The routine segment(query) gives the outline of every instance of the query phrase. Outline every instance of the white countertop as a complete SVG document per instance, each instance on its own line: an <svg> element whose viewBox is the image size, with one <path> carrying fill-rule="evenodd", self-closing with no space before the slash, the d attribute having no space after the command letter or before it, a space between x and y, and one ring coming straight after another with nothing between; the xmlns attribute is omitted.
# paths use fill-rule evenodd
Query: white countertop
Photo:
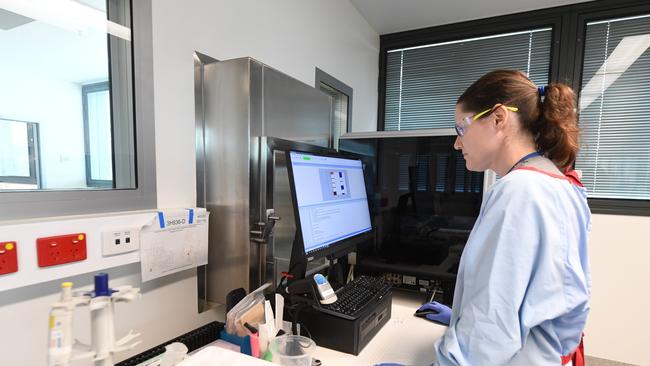
<svg viewBox="0 0 650 366"><path fill-rule="evenodd" d="M391 318L361 352L358 356L344 353L318 346L314 356L322 361L322 366L360 366L373 365L384 362L398 363L410 366L430 365L435 359L435 354L433 346L434 342L444 334L445 327L413 315L416 309L420 307L424 299L424 295L393 291L392 308Z"/></svg>
<svg viewBox="0 0 650 366"><path fill-rule="evenodd" d="M409 293L393 291L391 319L387 322L367 345L358 356L336 351L322 347L317 347L314 353L314 357L322 361L322 366L370 366L380 363L397 363L409 366L429 366L435 359L433 344L445 331L445 327L413 315L416 309L420 307L425 298L423 294ZM220 348L209 346L195 352L181 365L186 366L222 365L235 366L272 365L271 363Z"/></svg>

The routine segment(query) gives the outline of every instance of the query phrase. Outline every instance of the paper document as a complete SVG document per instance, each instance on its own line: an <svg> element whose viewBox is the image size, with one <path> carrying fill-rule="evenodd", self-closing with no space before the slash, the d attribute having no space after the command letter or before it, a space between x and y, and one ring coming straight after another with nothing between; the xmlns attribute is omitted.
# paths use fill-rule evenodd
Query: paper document
<svg viewBox="0 0 650 366"><path fill-rule="evenodd" d="M172 211L160 211L150 225L143 227L141 234L141 269L143 282L191 268L207 264L208 256L208 227L209 213L203 208L195 208Z"/></svg>
<svg viewBox="0 0 650 366"><path fill-rule="evenodd" d="M258 366L271 366L272 364L266 361L249 356L244 354L221 348L212 346L208 346L177 365L180 366Z"/></svg>

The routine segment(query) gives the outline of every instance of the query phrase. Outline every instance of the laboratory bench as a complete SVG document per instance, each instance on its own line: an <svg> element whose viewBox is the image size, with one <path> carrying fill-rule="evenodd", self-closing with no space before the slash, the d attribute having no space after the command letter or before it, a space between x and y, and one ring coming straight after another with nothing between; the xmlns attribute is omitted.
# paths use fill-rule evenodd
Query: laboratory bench
<svg viewBox="0 0 650 366"><path fill-rule="evenodd" d="M375 365L379 363L397 363L405 365L430 365L435 359L434 342L443 335L446 327L412 315L426 299L424 294L397 291L393 291L391 312L391 318L357 356L318 346L313 354L314 358L320 360L322 366L358 366ZM202 355L198 349L191 357L191 362L186 361L181 365L188 366L226 365L231 366L263 366L272 364L262 360L208 345Z"/></svg>
<svg viewBox="0 0 650 366"><path fill-rule="evenodd" d="M356 356L317 346L314 357L322 361L322 366L347 366L351 365L360 366L373 365L384 362L398 363L406 365L430 365L435 359L434 342L443 335L446 327L412 315L418 309L426 299L424 294L413 293L400 291L393 291L392 308L391 318L360 353Z"/></svg>

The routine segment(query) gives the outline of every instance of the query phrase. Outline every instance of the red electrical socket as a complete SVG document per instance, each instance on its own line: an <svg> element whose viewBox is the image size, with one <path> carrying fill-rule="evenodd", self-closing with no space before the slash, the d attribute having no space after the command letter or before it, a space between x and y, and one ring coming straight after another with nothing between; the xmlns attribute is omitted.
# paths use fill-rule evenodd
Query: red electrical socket
<svg viewBox="0 0 650 366"><path fill-rule="evenodd" d="M71 234L37 239L37 249L38 263L39 267L45 267L84 260L87 258L86 241L86 237L85 233Z"/></svg>
<svg viewBox="0 0 650 366"><path fill-rule="evenodd" d="M17 255L17 247L16 242L0 242L0 275L2 275L17 272L18 268Z"/></svg>

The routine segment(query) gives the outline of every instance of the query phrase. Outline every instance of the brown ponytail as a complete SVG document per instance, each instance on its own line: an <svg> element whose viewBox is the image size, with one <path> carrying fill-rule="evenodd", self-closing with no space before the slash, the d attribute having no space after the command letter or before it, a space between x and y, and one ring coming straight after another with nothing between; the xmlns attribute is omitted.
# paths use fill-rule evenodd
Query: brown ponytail
<svg viewBox="0 0 650 366"><path fill-rule="evenodd" d="M551 83L546 88L546 94L542 106L542 114L538 122L535 141L539 149L545 152L545 155L561 168L570 168L575 160L579 148L578 139L578 133L575 94L571 88L563 84Z"/></svg>
<svg viewBox="0 0 650 366"><path fill-rule="evenodd" d="M569 86L562 84L552 83L545 87L545 97L541 96L537 86L520 71L512 70L495 70L483 76L476 81L459 97L457 104L463 104L463 110L477 113L499 103L509 106L517 107L523 129L531 133L539 150L562 170L569 168L573 165L578 151L578 133L575 94Z"/></svg>

